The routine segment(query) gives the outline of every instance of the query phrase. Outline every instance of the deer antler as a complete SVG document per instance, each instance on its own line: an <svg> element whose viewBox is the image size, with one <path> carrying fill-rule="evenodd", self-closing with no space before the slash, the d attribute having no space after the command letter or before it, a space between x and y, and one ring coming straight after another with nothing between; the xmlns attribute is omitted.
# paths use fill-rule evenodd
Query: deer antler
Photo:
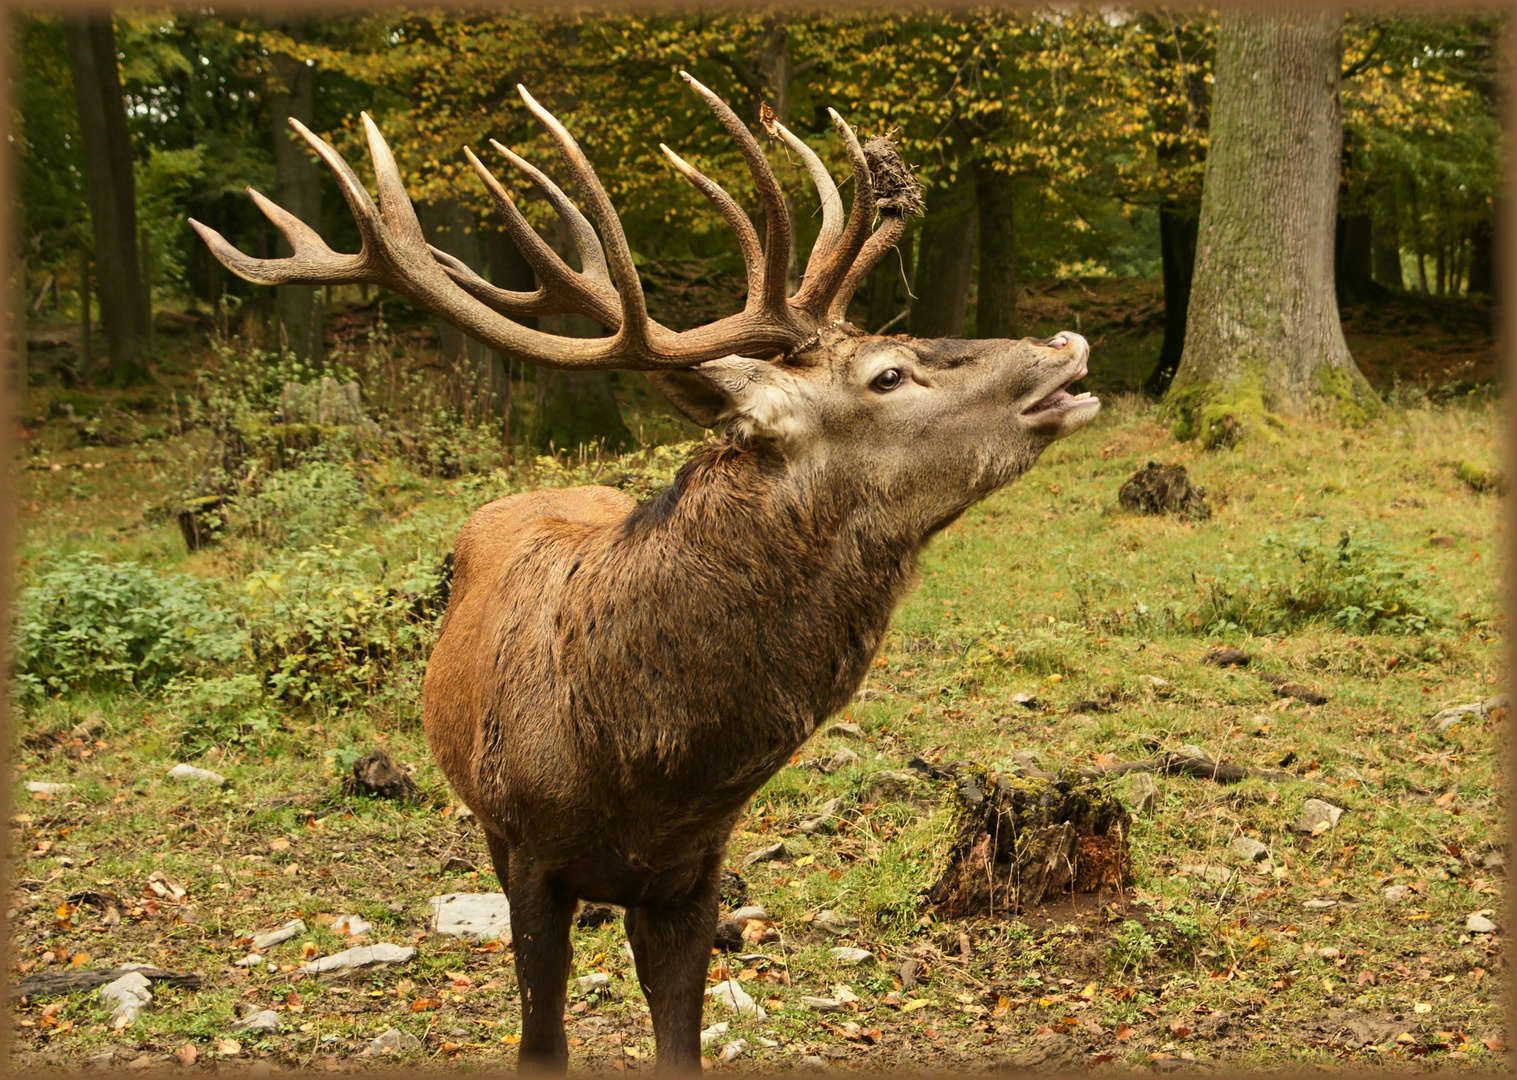
<svg viewBox="0 0 1517 1080"><path fill-rule="evenodd" d="M840 321L857 286L900 236L907 212L920 212L920 195L888 140L875 139L864 149L838 113L831 114L853 161L856 195L846 226L841 225L841 200L819 157L780 124L771 127L801 157L822 195L824 221L800 290L793 299L785 296L785 276L792 225L779 184L751 131L722 100L683 71L680 75L705 100L734 139L751 172L765 210L766 236L762 246L748 216L720 186L661 144L674 166L710 199L736 233L747 267L748 299L742 312L688 331L674 332L651 319L622 224L583 151L562 124L519 85L522 100L556 140L600 234L553 180L497 142L492 144L536 185L565 221L580 255L581 271L572 270L530 227L503 186L467 147L464 153L485 186L508 233L533 268L541 284L533 293L496 288L455 258L427 245L390 149L367 112L361 115L376 176L378 207L348 164L330 145L292 117L289 123L329 167L359 228L362 244L357 255L333 252L313 229L251 188L248 194L291 243L291 257L259 260L245 255L214 230L190 218L190 223L222 263L253 283L376 284L391 288L486 345L534 363L561 368L679 369L731 354L763 357L782 353L806 340L824 320ZM614 332L606 338L565 338L524 327L510 318L574 311L589 316ZM890 204L875 197L879 160L892 167L915 198ZM869 236L877 211L882 227ZM878 142L889 149L870 158Z"/></svg>

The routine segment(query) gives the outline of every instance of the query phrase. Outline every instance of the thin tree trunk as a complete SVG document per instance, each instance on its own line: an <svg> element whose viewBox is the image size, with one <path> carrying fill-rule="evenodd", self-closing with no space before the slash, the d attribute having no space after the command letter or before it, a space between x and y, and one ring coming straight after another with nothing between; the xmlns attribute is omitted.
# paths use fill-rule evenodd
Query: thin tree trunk
<svg viewBox="0 0 1517 1080"><path fill-rule="evenodd" d="M1158 358L1144 385L1145 391L1153 397L1161 397L1166 393L1177 371L1184 348L1187 316L1195 265L1198 219L1197 210L1174 205L1160 206L1159 219L1164 298L1164 334Z"/></svg>
<svg viewBox="0 0 1517 1080"><path fill-rule="evenodd" d="M754 58L753 67L758 80L768 91L768 104L779 122L787 127L791 124L790 99L795 67L791 57L789 28L785 17L781 15L767 20L767 31ZM792 227L787 258L787 294L794 294L800 283L796 230ZM784 196L786 208L792 223L798 221L794 196L787 191ZM762 100L754 100L753 122L757 127ZM765 234L763 221L757 223L761 238Z"/></svg>
<svg viewBox="0 0 1517 1080"><path fill-rule="evenodd" d="M915 229L909 229L897 243L895 252L889 253L871 273L869 277L867 311L864 326L870 333L893 332L905 332L904 320L912 302L910 287L915 236Z"/></svg>
<svg viewBox="0 0 1517 1080"><path fill-rule="evenodd" d="M81 245L80 252L80 341L78 370L81 374L87 373L93 361L91 313L91 296L90 259L88 247Z"/></svg>
<svg viewBox="0 0 1517 1080"><path fill-rule="evenodd" d="M535 272L503 229L488 229L485 234L485 244L491 282L500 288L520 292L531 292L537 288ZM513 357L493 352L499 366L492 366L491 385L496 408L505 423L505 442L509 446L512 440L512 418L513 402L512 367L525 369L528 365ZM535 317L521 317L514 320L525 326L537 329L538 321Z"/></svg>
<svg viewBox="0 0 1517 1080"><path fill-rule="evenodd" d="M969 290L972 278L974 241L976 232L975 185L971 169L961 168L953 185L928 200L929 211L922 224L920 247L913 283L913 291L916 295L909 318L911 335L918 337L954 337L963 336Z"/></svg>
<svg viewBox="0 0 1517 1080"><path fill-rule="evenodd" d="M79 114L82 168L94 235L95 261L99 269L98 289L109 354L110 380L118 386L139 382L146 376L144 296L137 256L137 232L133 164L111 15L105 13L67 16L64 24Z"/></svg>
<svg viewBox="0 0 1517 1080"><path fill-rule="evenodd" d="M1440 236L1435 253L1436 295L1441 297L1446 295L1446 289L1447 243L1446 238Z"/></svg>
<svg viewBox="0 0 1517 1080"><path fill-rule="evenodd" d="M1396 290L1404 289L1398 230L1396 222L1392 219L1374 222L1371 235L1373 272L1374 280L1383 287Z"/></svg>
<svg viewBox="0 0 1517 1080"><path fill-rule="evenodd" d="M1338 91L1342 16L1302 10L1275 14L1236 9L1223 14L1218 37L1214 100L1199 225L1197 255L1183 354L1166 402L1179 438L1200 437L1206 446L1231 444L1273 413L1301 413L1320 403L1331 403L1346 423L1362 420L1380 404L1350 354L1342 333L1333 280L1333 244L1342 147L1342 118Z"/></svg>
<svg viewBox="0 0 1517 1080"><path fill-rule="evenodd" d="M1373 279L1372 221L1368 214L1338 215L1337 220L1335 250L1335 284L1339 304L1372 302L1383 298L1383 292Z"/></svg>
<svg viewBox="0 0 1517 1080"><path fill-rule="evenodd" d="M978 214L979 265L976 313L976 335L980 338L1012 338L1016 336L1016 292L1014 219L1014 177L1010 172L993 168L990 162L981 160L974 165Z"/></svg>
<svg viewBox="0 0 1517 1080"><path fill-rule="evenodd" d="M1467 273L1467 294L1472 295L1483 294L1488 296L1492 294L1493 225L1491 219L1484 219L1475 223L1471 229L1469 262Z"/></svg>
<svg viewBox="0 0 1517 1080"><path fill-rule="evenodd" d="M478 223L473 212L456 199L445 199L417 206L420 223L429 243L457 258L478 274L483 274L484 262ZM504 370L504 361L501 355L444 321L438 320L443 362L451 377L450 382L457 388L473 383L477 375L483 375L491 397L491 410L496 413L503 404L505 390L497 369ZM462 398L453 402L455 408L462 407Z"/></svg>
<svg viewBox="0 0 1517 1080"><path fill-rule="evenodd" d="M285 53L270 56L270 75L267 98L274 142L276 203L319 232L322 224L322 167L288 123L290 116L313 128L315 68ZM281 339L295 355L319 364L324 354L324 314L321 290L316 286L301 284L283 284L276 287L275 316ZM305 19L279 16L269 18L270 28L282 31L298 42L304 38ZM280 257L291 255L291 249L281 234L277 242Z"/></svg>

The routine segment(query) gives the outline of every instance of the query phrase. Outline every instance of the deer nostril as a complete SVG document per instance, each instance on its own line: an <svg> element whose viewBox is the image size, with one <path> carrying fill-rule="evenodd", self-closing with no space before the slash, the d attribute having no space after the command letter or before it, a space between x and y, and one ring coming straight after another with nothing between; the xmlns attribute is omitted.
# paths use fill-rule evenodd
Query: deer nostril
<svg viewBox="0 0 1517 1080"><path fill-rule="evenodd" d="M1069 338L1065 333L1060 333L1049 340L1048 346L1055 349L1061 349L1069 344Z"/></svg>

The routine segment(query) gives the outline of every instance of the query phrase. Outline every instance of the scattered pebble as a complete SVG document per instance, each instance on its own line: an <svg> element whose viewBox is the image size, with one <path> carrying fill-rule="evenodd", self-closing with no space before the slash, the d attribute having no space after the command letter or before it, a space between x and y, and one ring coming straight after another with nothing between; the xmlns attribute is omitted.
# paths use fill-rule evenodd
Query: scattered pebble
<svg viewBox="0 0 1517 1080"><path fill-rule="evenodd" d="M745 857L742 864L745 869L762 862L781 860L788 857L788 852L782 841L769 846L756 850Z"/></svg>
<svg viewBox="0 0 1517 1080"><path fill-rule="evenodd" d="M845 747L839 749L830 760L829 764L832 770L834 771L859 762L860 758L858 754Z"/></svg>
<svg viewBox="0 0 1517 1080"><path fill-rule="evenodd" d="M60 795L72 790L73 785L65 783L59 783L30 781L25 784L25 790L30 793L53 795Z"/></svg>
<svg viewBox="0 0 1517 1080"><path fill-rule="evenodd" d="M610 985L610 978L608 974L600 972L596 972L577 978L574 982L575 991L582 995L586 995Z"/></svg>
<svg viewBox="0 0 1517 1080"><path fill-rule="evenodd" d="M730 1026L729 1022L724 1021L713 1025L703 1030L700 1036L701 1045L705 1046L727 1032Z"/></svg>
<svg viewBox="0 0 1517 1080"><path fill-rule="evenodd" d="M498 940L503 944L511 944L510 909L509 903L504 893L453 893L429 897L432 931L443 936L467 938L478 941Z"/></svg>
<svg viewBox="0 0 1517 1080"><path fill-rule="evenodd" d="M1152 776L1143 772L1130 772L1118 777L1115 787L1115 794L1125 809L1134 817L1152 815L1156 809L1159 792Z"/></svg>
<svg viewBox="0 0 1517 1080"><path fill-rule="evenodd" d="M1268 857L1269 849L1267 845L1251 837L1239 836L1232 841L1230 848L1231 853L1244 861L1253 862L1260 862Z"/></svg>
<svg viewBox="0 0 1517 1080"><path fill-rule="evenodd" d="M1338 900L1322 899L1311 899L1303 902L1302 907L1308 910L1326 910L1337 906Z"/></svg>
<svg viewBox="0 0 1517 1080"><path fill-rule="evenodd" d="M1473 703L1444 709L1433 717L1432 721L1440 734L1446 734L1455 726L1462 722L1479 722L1485 718L1487 711L1486 705L1482 703Z"/></svg>
<svg viewBox="0 0 1517 1080"><path fill-rule="evenodd" d="M234 966L241 968L251 968L259 966L264 963L264 958L260 955L256 953L251 953L243 958L234 962Z"/></svg>
<svg viewBox="0 0 1517 1080"><path fill-rule="evenodd" d="M862 948L847 946L832 948L830 952L834 959L841 963L848 965L862 965L875 963L876 959L873 953Z"/></svg>
<svg viewBox="0 0 1517 1080"><path fill-rule="evenodd" d="M726 1044L722 1049L719 1060L724 1064L731 1063L741 1057L749 1049L749 1045L744 1039L737 1039Z"/></svg>
<svg viewBox="0 0 1517 1080"><path fill-rule="evenodd" d="M1170 686L1170 682L1162 677L1146 674L1138 675L1138 681L1150 689L1160 689Z"/></svg>
<svg viewBox="0 0 1517 1080"><path fill-rule="evenodd" d="M841 798L833 798L823 804L818 815L802 822L799 826L800 831L807 834L813 834L823 829L835 818L842 808L843 802ZM858 760L855 754L853 760Z"/></svg>
<svg viewBox="0 0 1517 1080"><path fill-rule="evenodd" d="M366 933L373 928L372 924L356 915L339 916L332 924L331 928L333 932L342 935L356 937Z"/></svg>
<svg viewBox="0 0 1517 1080"><path fill-rule="evenodd" d="M845 935L854 927L858 925L858 920L854 918L846 918L829 909L825 909L814 914L810 921L814 927L836 935Z"/></svg>
<svg viewBox="0 0 1517 1080"><path fill-rule="evenodd" d="M726 1006L734 1012L751 1013L760 1021L767 1019L767 1013L741 986L735 979L729 979L706 990L706 996Z"/></svg>
<svg viewBox="0 0 1517 1080"><path fill-rule="evenodd" d="M137 971L131 971L99 989L99 999L114 1005L112 1014L113 1026L120 1028L131 1024L153 1000L149 979Z"/></svg>
<svg viewBox="0 0 1517 1080"><path fill-rule="evenodd" d="M802 998L802 1002L807 1008L821 1012L833 1012L842 1010L844 1006L840 1000L830 998L806 996Z"/></svg>
<svg viewBox="0 0 1517 1080"><path fill-rule="evenodd" d="M421 1040L417 1037L408 1033L404 1033L395 1028L391 1028L372 1040L368 1048L370 1054L374 1056L380 1056L390 1052L410 1050L421 1047Z"/></svg>
<svg viewBox="0 0 1517 1080"><path fill-rule="evenodd" d="M902 962L898 970L903 990L912 990L917 984L917 974L922 966L920 960L908 958Z"/></svg>
<svg viewBox="0 0 1517 1080"><path fill-rule="evenodd" d="M259 1033L276 1033L280 1023L280 1016L276 1011L266 1009L252 1011L242 1019L232 1024L229 1030Z"/></svg>
<svg viewBox="0 0 1517 1080"><path fill-rule="evenodd" d="M1496 932L1497 925L1483 913L1477 912L1468 916L1465 929L1470 934L1484 934Z"/></svg>
<svg viewBox="0 0 1517 1080"><path fill-rule="evenodd" d="M827 1072L829 1067L825 1059L817 1055L807 1055L801 1057L797 1065L797 1071L818 1072Z"/></svg>
<svg viewBox="0 0 1517 1080"><path fill-rule="evenodd" d="M752 920L770 921L770 916L766 909L758 905L747 905L737 909L730 914L729 918L739 923L743 923Z"/></svg>
<svg viewBox="0 0 1517 1080"><path fill-rule="evenodd" d="M1035 695L1025 692L1019 692L1011 695L1010 700L1012 703L1020 705L1030 710L1035 710L1041 708L1041 703Z"/></svg>
<svg viewBox="0 0 1517 1080"><path fill-rule="evenodd" d="M1186 744L1179 747L1178 752L1182 756L1195 759L1208 764L1215 764L1214 760L1205 750L1194 744Z"/></svg>
<svg viewBox="0 0 1517 1080"><path fill-rule="evenodd" d="M1343 812L1342 808L1318 799L1312 798L1305 801L1302 808L1302 814L1295 827L1298 832L1317 835L1336 827Z"/></svg>
<svg viewBox="0 0 1517 1080"><path fill-rule="evenodd" d="M1403 901L1406 897L1409 891L1408 886L1399 884L1386 887L1383 891L1383 896L1388 902L1397 903Z"/></svg>
<svg viewBox="0 0 1517 1080"><path fill-rule="evenodd" d="M345 975L370 968L407 962L416 955L416 948L386 943L356 947L309 962L297 970L302 973L332 977Z"/></svg>
<svg viewBox="0 0 1517 1080"><path fill-rule="evenodd" d="M296 919L275 930L253 936L251 944L254 949L261 952L307 932L306 924L302 920Z"/></svg>
<svg viewBox="0 0 1517 1080"><path fill-rule="evenodd" d="M839 722L830 726L826 731L826 735L832 737L862 738L864 734L862 727L857 723L847 722Z"/></svg>
<svg viewBox="0 0 1517 1080"><path fill-rule="evenodd" d="M185 782L204 782L218 784L226 784L225 779L222 775L210 770L195 767L185 763L180 763L171 768L167 774L169 778Z"/></svg>

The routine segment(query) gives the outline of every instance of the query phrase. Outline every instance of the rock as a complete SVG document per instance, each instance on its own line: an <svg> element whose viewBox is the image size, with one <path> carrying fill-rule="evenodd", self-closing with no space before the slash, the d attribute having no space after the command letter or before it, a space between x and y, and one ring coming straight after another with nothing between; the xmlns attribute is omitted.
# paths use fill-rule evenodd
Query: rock
<svg viewBox="0 0 1517 1080"><path fill-rule="evenodd" d="M183 782L201 782L223 785L227 782L222 775L210 770L195 767L185 763L180 763L171 768L166 775L170 778Z"/></svg>
<svg viewBox="0 0 1517 1080"><path fill-rule="evenodd" d="M1186 744L1179 747L1178 752L1182 756L1195 759L1207 764L1215 764L1214 760L1208 753L1198 746L1194 744Z"/></svg>
<svg viewBox="0 0 1517 1080"><path fill-rule="evenodd" d="M735 979L730 979L707 989L704 995L738 1013L750 1013L761 1021L767 1019L767 1013L740 985Z"/></svg>
<svg viewBox="0 0 1517 1080"><path fill-rule="evenodd" d="M829 800L823 804L818 815L801 823L798 828L805 834L813 834L825 828L841 811L844 802L840 797ZM856 754L853 760L857 760Z"/></svg>
<svg viewBox="0 0 1517 1080"><path fill-rule="evenodd" d="M847 934L852 928L858 926L858 920L854 918L845 918L830 909L825 909L813 915L810 920L813 927L820 929L839 936Z"/></svg>
<svg viewBox="0 0 1517 1080"><path fill-rule="evenodd" d="M1329 699L1324 695L1300 683L1279 675L1262 673L1259 677L1264 681L1274 687L1280 698L1292 698L1313 705L1324 705Z"/></svg>
<svg viewBox="0 0 1517 1080"><path fill-rule="evenodd" d="M610 976L600 971L575 979L574 984L575 991L582 995L587 995L610 985Z"/></svg>
<svg viewBox="0 0 1517 1080"><path fill-rule="evenodd" d="M1329 899L1310 899L1302 902L1302 907L1307 910L1326 910L1337 906L1338 901Z"/></svg>
<svg viewBox="0 0 1517 1080"><path fill-rule="evenodd" d="M351 776L343 783L347 794L367 794L404 802L417 801L421 792L409 775L394 762L383 748L376 748L354 762Z"/></svg>
<svg viewBox="0 0 1517 1080"><path fill-rule="evenodd" d="M431 931L444 936L469 938L478 941L498 940L505 944L511 944L510 905L503 893L451 893L429 898Z"/></svg>
<svg viewBox="0 0 1517 1080"><path fill-rule="evenodd" d="M825 1059L817 1055L805 1055L800 1058L796 1067L797 1071L810 1072L827 1072L829 1067Z"/></svg>
<svg viewBox="0 0 1517 1080"><path fill-rule="evenodd" d="M747 883L737 872L727 868L722 869L720 883L720 898L723 903L730 905L741 905L747 902L749 891Z"/></svg>
<svg viewBox="0 0 1517 1080"><path fill-rule="evenodd" d="M1462 722L1479 722L1485 718L1487 711L1484 703L1473 703L1445 709L1432 717L1432 721L1440 734L1445 734L1456 725Z"/></svg>
<svg viewBox="0 0 1517 1080"><path fill-rule="evenodd" d="M860 724L849 722L838 722L830 726L825 733L828 737L841 737L857 739L863 738L864 732Z"/></svg>
<svg viewBox="0 0 1517 1080"><path fill-rule="evenodd" d="M368 1050L371 1055L378 1056L416 1049L421 1046L421 1040L417 1037L408 1033L403 1033L397 1029L392 1027L374 1039L369 1045Z"/></svg>
<svg viewBox="0 0 1517 1080"><path fill-rule="evenodd" d="M876 958L872 952L861 948L844 946L831 949L830 953L834 959L843 964L853 966L872 964L876 963Z"/></svg>
<svg viewBox="0 0 1517 1080"><path fill-rule="evenodd" d="M1494 713L1498 710L1505 710L1509 708L1510 702L1510 695L1506 693L1500 693L1484 701L1483 705L1488 713Z"/></svg>
<svg viewBox="0 0 1517 1080"><path fill-rule="evenodd" d="M591 903L582 903L575 916L574 925L582 929L595 928L615 921L617 917L617 910L611 905Z"/></svg>
<svg viewBox="0 0 1517 1080"><path fill-rule="evenodd" d="M1261 862L1268 857L1269 849L1267 845L1251 837L1239 836L1232 841L1229 849L1232 854L1242 860L1249 862Z"/></svg>
<svg viewBox="0 0 1517 1080"><path fill-rule="evenodd" d="M1036 710L1041 707L1041 703L1037 697L1031 693L1019 692L1011 695L1010 700L1012 703L1020 705L1030 710Z"/></svg>
<svg viewBox="0 0 1517 1080"><path fill-rule="evenodd" d="M1328 960L1333 960L1341 957L1341 951L1335 947L1324 947L1316 950L1315 954L1319 959Z"/></svg>
<svg viewBox="0 0 1517 1080"><path fill-rule="evenodd" d="M1153 515L1166 514L1195 521L1206 520L1212 512L1205 502L1205 489L1193 484L1185 467L1178 464L1163 465L1150 461L1145 468L1131 475L1121 486L1118 493L1119 504L1130 512Z"/></svg>
<svg viewBox="0 0 1517 1080"><path fill-rule="evenodd" d="M783 842L778 842L772 845L756 850L745 857L742 865L746 869L762 862L774 861L788 858L788 853Z"/></svg>
<svg viewBox="0 0 1517 1080"><path fill-rule="evenodd" d="M1408 886L1399 884L1386 887L1383 891L1383 898L1389 902L1396 903L1403 901L1406 897L1409 891Z"/></svg>
<svg viewBox="0 0 1517 1080"><path fill-rule="evenodd" d="M701 1045L705 1046L727 1032L730 1026L728 1022L724 1021L713 1025L703 1030L700 1037Z"/></svg>
<svg viewBox="0 0 1517 1080"><path fill-rule="evenodd" d="M728 918L718 922L714 936L713 946L724 952L738 952L744 949L746 943L743 938L744 923L733 918Z"/></svg>
<svg viewBox="0 0 1517 1080"><path fill-rule="evenodd" d="M1178 868L1180 874L1199 878L1214 884L1223 884L1230 880L1233 874L1232 870L1224 866L1209 864L1183 864Z"/></svg>
<svg viewBox="0 0 1517 1080"><path fill-rule="evenodd" d="M392 965L407 962L416 955L416 948L388 943L381 943L370 946L356 947L312 961L301 966L298 972L327 977L342 977L376 967Z"/></svg>
<svg viewBox="0 0 1517 1080"><path fill-rule="evenodd" d="M452 855L443 861L440 867L440 872L446 873L451 872L459 872L464 873L477 872L478 868L473 861L458 855Z"/></svg>
<svg viewBox="0 0 1517 1080"><path fill-rule="evenodd" d="M235 1022L230 1026L230 1030L269 1034L277 1032L280 1024L280 1016L275 1010L253 1010L242 1019Z"/></svg>
<svg viewBox="0 0 1517 1080"><path fill-rule="evenodd" d="M262 965L265 959L260 955L256 953L252 953L234 962L234 966L241 968L250 969Z"/></svg>
<svg viewBox="0 0 1517 1080"><path fill-rule="evenodd" d="M101 1000L113 1006L112 1018L114 1027L124 1027L132 1023L153 1000L149 980L138 971L131 971L100 988L99 995Z"/></svg>
<svg viewBox="0 0 1517 1080"><path fill-rule="evenodd" d="M1151 815L1155 812L1159 793L1155 781L1150 774L1142 772L1132 772L1121 775L1117 780L1114 787L1116 796L1128 813L1135 817Z"/></svg>
<svg viewBox="0 0 1517 1080"><path fill-rule="evenodd" d="M1468 933L1475 934L1485 934L1492 933L1497 930L1497 926L1485 913L1477 912L1469 915L1465 928Z"/></svg>
<svg viewBox="0 0 1517 1080"><path fill-rule="evenodd" d="M746 905L731 912L730 918L740 923L744 923L751 920L771 921L771 917L764 907L757 905Z"/></svg>
<svg viewBox="0 0 1517 1080"><path fill-rule="evenodd" d="M331 930L337 934L354 937L362 935L373 929L373 925L360 917L355 915L347 915L336 918L331 926Z"/></svg>
<svg viewBox="0 0 1517 1080"><path fill-rule="evenodd" d="M1342 809L1322 800L1313 798L1305 801L1302 808L1302 814L1294 828L1299 832L1317 835L1336 827L1343 812Z"/></svg>
<svg viewBox="0 0 1517 1080"><path fill-rule="evenodd" d="M30 793L53 795L61 795L73 789L73 785L65 783L58 783L31 781L25 784L25 790Z"/></svg>
<svg viewBox="0 0 1517 1080"><path fill-rule="evenodd" d="M1498 469L1488 469L1477 463L1467 460L1459 460L1455 466L1455 476L1476 494L1493 493L1505 495L1507 491L1507 481L1503 473Z"/></svg>
<svg viewBox="0 0 1517 1080"><path fill-rule="evenodd" d="M251 944L254 949L261 951L265 951L275 946L307 932L306 924L302 920L296 919L277 929L253 936Z"/></svg>
<svg viewBox="0 0 1517 1080"><path fill-rule="evenodd" d="M1138 675L1138 681L1148 688L1156 690L1169 687L1171 685L1170 681L1158 676L1146 674Z"/></svg>
<svg viewBox="0 0 1517 1080"><path fill-rule="evenodd" d="M902 990L912 990L917 984L917 975L923 965L916 959L905 959L897 970L902 982Z"/></svg>
<svg viewBox="0 0 1517 1080"><path fill-rule="evenodd" d="M833 1012L842 1010L844 1006L840 1000L830 998L805 996L802 1000L803 1005L810 1009L821 1012Z"/></svg>
<svg viewBox="0 0 1517 1080"><path fill-rule="evenodd" d="M749 1049L749 1045L744 1039L737 1039L726 1044L721 1051L719 1059L721 1063L728 1064L738 1059Z"/></svg>
<svg viewBox="0 0 1517 1080"><path fill-rule="evenodd" d="M830 768L834 771L859 762L861 756L845 747L839 749L829 761Z"/></svg>
<svg viewBox="0 0 1517 1080"><path fill-rule="evenodd" d="M1203 658L1204 663L1220 667L1238 667L1247 666L1250 661L1249 655L1242 650L1234 647L1223 647L1212 651Z"/></svg>

